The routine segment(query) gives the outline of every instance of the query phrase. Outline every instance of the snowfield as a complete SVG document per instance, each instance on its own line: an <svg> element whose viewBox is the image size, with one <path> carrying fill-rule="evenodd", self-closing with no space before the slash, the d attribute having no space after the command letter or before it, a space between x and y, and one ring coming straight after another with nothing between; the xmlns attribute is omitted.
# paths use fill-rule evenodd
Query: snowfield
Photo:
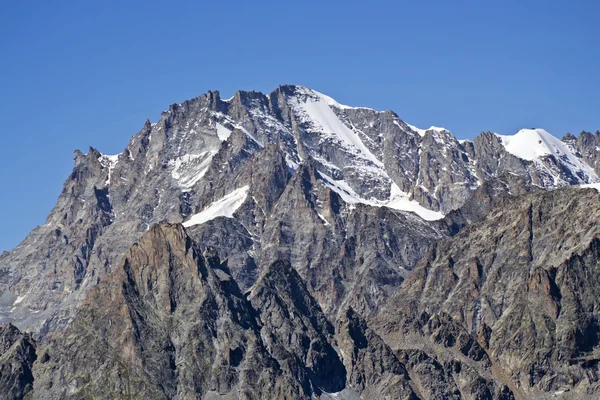
<svg viewBox="0 0 600 400"><path fill-rule="evenodd" d="M201 224L216 218L219 217L233 218L233 215L246 199L249 190L249 186L244 186L233 191L222 198L212 203L201 212L192 216L189 220L183 223L183 227L188 227Z"/></svg>

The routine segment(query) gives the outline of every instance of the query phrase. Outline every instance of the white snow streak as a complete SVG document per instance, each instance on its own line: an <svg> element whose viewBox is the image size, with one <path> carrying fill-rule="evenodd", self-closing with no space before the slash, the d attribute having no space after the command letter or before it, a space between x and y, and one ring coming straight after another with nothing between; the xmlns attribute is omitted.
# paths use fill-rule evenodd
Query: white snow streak
<svg viewBox="0 0 600 400"><path fill-rule="evenodd" d="M233 191L222 198L212 203L201 212L192 216L187 222L183 223L183 227L188 227L201 224L216 218L219 217L233 218L233 215L246 199L249 190L249 186L244 186Z"/></svg>
<svg viewBox="0 0 600 400"><path fill-rule="evenodd" d="M336 180L320 172L326 183L330 188L340 195L345 202L351 204L361 203L373 206L380 207L384 206L401 211L413 212L423 219L429 221L439 220L445 217L442 213L426 209L417 202L409 199L408 194L402 192L398 186L392 182L391 189L390 198L384 201L372 198L368 199L361 198L344 180Z"/></svg>
<svg viewBox="0 0 600 400"><path fill-rule="evenodd" d="M174 167L170 175L178 182L181 187L190 188L194 186L206 173L214 156L217 152L215 149L197 154L188 154L178 158L170 162Z"/></svg>
<svg viewBox="0 0 600 400"><path fill-rule="evenodd" d="M328 99L332 99L318 93L319 92L311 91L318 97L308 97L305 102L298 102L297 107L304 111L308 120L318 129L322 131L327 136L335 138L347 147L354 150L353 152L378 166L383 166L383 163L374 156L364 144L358 136L356 132L353 131L340 120L329 106Z"/></svg>
<svg viewBox="0 0 600 400"><path fill-rule="evenodd" d="M102 165L104 168L108 168L107 180L106 180L105 184L107 187L110 183L112 172L118 161L119 154L115 155L107 155L101 154L101 155L98 160Z"/></svg>

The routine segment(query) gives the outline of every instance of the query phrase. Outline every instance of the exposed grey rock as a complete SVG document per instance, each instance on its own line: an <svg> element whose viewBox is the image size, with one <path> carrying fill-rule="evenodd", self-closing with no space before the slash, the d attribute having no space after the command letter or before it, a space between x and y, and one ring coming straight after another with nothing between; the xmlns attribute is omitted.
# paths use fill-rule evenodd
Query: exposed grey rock
<svg viewBox="0 0 600 400"><path fill-rule="evenodd" d="M305 393L339 392L345 387L346 371L338 355L331 344L335 332L333 326L327 319L316 302L310 295L303 280L288 262L274 262L254 287L250 290L248 298L254 308L258 311L261 327L260 334L267 350L277 361L284 372L291 375L302 386Z"/></svg>
<svg viewBox="0 0 600 400"><path fill-rule="evenodd" d="M68 324L88 291L114 269L121 256L151 225L162 221L183 222L241 186L250 186L248 198L235 217L252 237L252 249L220 250L221 256L235 260L232 272L244 288L254 283L257 275L282 254L307 280L309 271L323 262L339 265L339 257L331 254L354 252L351 237L346 241L347 222L354 211L347 196L386 205L395 186L426 208L447 213L465 204L475 190L489 179L521 179L527 187L553 188L547 170L562 176L557 185L577 182L560 158L546 157L540 165L508 154L497 136L491 133L482 134L472 142L458 142L449 131L437 129L418 132L392 112L343 106L309 88L282 85L270 94L241 91L225 102L216 91L169 107L154 125L148 120L120 155L108 157L91 148L87 155L75 152L75 167L45 225L36 228L15 250L0 257L0 322L12 322L22 328L32 329L42 340L45 334ZM433 223L434 234L420 244L409 244L411 256L401 255L401 263L386 255L384 265L357 268L369 274L361 288L372 287L375 299L347 303L361 312L378 305L378 298L389 294L432 240L448 233ZM306 194L308 211L297 210L296 222L280 220L291 216L279 210L289 208L302 179L290 179L293 172L299 177L307 172L300 165L310 167L312 195ZM333 310L325 296L314 291L324 283L316 277L307 284L327 314ZM335 274L342 276L362 264L346 259ZM338 287L329 290L333 298L345 303L349 290ZM303 233L298 229L299 215L309 216ZM590 150L593 140L584 135L577 139ZM281 235L282 249L273 249L274 235ZM294 226L294 240L282 230L287 225Z"/></svg>
<svg viewBox="0 0 600 400"><path fill-rule="evenodd" d="M583 131L576 137L569 133L564 136L562 140L576 150L579 156L598 173L600 172L600 131L596 131L593 135L591 132Z"/></svg>
<svg viewBox="0 0 600 400"><path fill-rule="evenodd" d="M378 330L393 348L405 348L415 342L430 355L441 358L439 346L477 362L478 373L488 371L518 394L531 398L550 392L568 389L584 396L598 392L596 355L599 341L595 311L598 297L595 273L599 252L597 221L600 216L600 197L595 190L561 189L549 192L542 191L520 197L507 207L497 207L485 218L469 226L453 238L438 241L421 261L377 319ZM392 310L402 310L399 315L392 316Z"/></svg>
<svg viewBox="0 0 600 400"><path fill-rule="evenodd" d="M416 399L420 398L410 379L405 367L378 335L368 328L367 323L350 308L342 316L339 322L338 333L340 350L347 370L349 387L353 388L361 394L362 398L370 398Z"/></svg>
<svg viewBox="0 0 600 400"><path fill-rule="evenodd" d="M319 173L311 162L307 162L300 167L289 183L272 212L262 237L262 263L268 265L279 259L288 260L307 283L308 288L326 313L333 317L340 309L340 304L354 308L362 313L369 314L398 287L407 273L423 254L426 248L436 240L449 234L446 224L425 222L414 214L359 204L354 207L349 207L343 203L338 194L325 187L319 179Z"/></svg>
<svg viewBox="0 0 600 400"><path fill-rule="evenodd" d="M13 400L20 400L25 398L30 395L33 388L33 383L32 366L36 359L36 345L30 335L21 333L16 327L11 324L0 327L0 395L2 399Z"/></svg>
<svg viewBox="0 0 600 400"><path fill-rule="evenodd" d="M119 156L106 156L91 148L87 155L75 151L75 167L45 224L35 229L15 250L0 255L0 321L31 331L40 345L11 326L3 329L12 340L0 359L12 371L0 377L14 383L11 396L50 399L141 395L148 398L474 398L544 398L567 389L575 397L598 392L598 284L593 271L598 257L596 223L598 196L594 191L550 189L596 181L594 173L584 174L573 165L582 160L598 172L598 133L563 138L577 162L557 152L526 161L506 151L506 138L487 131L471 141L460 141L443 128L416 129L392 112L344 106L317 92L300 86L281 86L268 95L243 91L224 101L216 91L169 107L155 124L147 121ZM234 192L245 195L235 207L222 201ZM214 212L203 223L192 225L193 215Z"/></svg>
<svg viewBox="0 0 600 400"><path fill-rule="evenodd" d="M91 290L76 317L64 330L51 335L43 349L47 356L35 366L35 398L45 399L64 398L74 399L142 396L151 399L173 399L194 398L235 392L237 398L298 398L303 394L295 381L282 376L277 363L266 351L259 336L256 314L214 252L209 251L202 257L181 226L165 224L153 227L127 252L116 271Z"/></svg>

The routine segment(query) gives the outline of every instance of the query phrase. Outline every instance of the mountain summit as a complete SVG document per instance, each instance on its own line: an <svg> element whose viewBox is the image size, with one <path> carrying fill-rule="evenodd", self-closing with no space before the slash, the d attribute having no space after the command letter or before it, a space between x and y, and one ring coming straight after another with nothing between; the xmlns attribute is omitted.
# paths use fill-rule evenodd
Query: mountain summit
<svg viewBox="0 0 600 400"><path fill-rule="evenodd" d="M163 221L182 222L188 227L206 224L220 217L230 217L253 237L244 264L253 265L255 275L263 259L275 259L270 253L273 243L260 244L265 234L280 235L273 216L286 212L281 197L301 196L308 213L319 223L324 235L342 236L350 213L379 208L409 212L402 217L413 222L442 220L446 214L461 207L485 181L498 178L532 188L551 189L568 185L598 183L597 164L588 164L598 151L579 141L562 142L542 130L522 130L512 137L483 132L472 141L460 141L444 128L418 129L404 122L392 111L379 112L369 108L342 105L330 97L305 87L285 85L266 95L258 92L239 91L230 99L222 100L217 90L169 107L156 123L146 122L140 132L134 135L121 154L108 156L91 147L87 154L75 151L75 167L45 225L38 227L14 250L0 259L5 300L0 307L0 321L12 321L22 328L31 327L43 333L66 322L89 288L112 270L112 266L130 245L153 224Z"/></svg>
<svg viewBox="0 0 600 400"><path fill-rule="evenodd" d="M11 398L74 398L101 397L104 388L117 398L138 391L148 398L328 398L526 398L569 389L585 395L598 389L598 325L594 298L584 294L600 290L593 279L578 282L597 259L595 219L600 209L600 195L580 187L599 184L600 134L567 135L561 141L542 129L524 129L511 136L483 132L472 141L458 140L445 128L419 129L403 121L395 112L347 106L307 87L284 85L269 94L241 91L225 101L216 90L168 108L154 124L148 120L119 155L106 155L91 147L87 154L75 151L73 170L45 224L36 228L11 252L0 256L0 324L10 323L5 349L0 348L0 365L20 365L6 380L15 383Z"/></svg>

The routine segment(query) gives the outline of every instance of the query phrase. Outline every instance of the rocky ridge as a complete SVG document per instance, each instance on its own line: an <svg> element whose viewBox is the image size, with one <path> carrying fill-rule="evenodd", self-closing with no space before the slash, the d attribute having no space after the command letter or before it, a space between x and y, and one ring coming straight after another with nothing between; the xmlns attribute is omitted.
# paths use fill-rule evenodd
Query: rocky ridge
<svg viewBox="0 0 600 400"><path fill-rule="evenodd" d="M88 153L75 152L75 167L45 225L36 228L15 250L0 257L0 320L33 332L38 344L27 334L13 333L26 338L27 357L4 350L7 359L21 362L8 379L18 381L15 398L85 398L106 393L127 398L137 392L148 398L330 398L522 398L569 390L582 395L595 392L595 342L580 342L595 332L594 302L575 293L575 286L557 286L574 297L569 322L581 326L581 331L565 329L545 299L519 298L508 289L524 286L522 273L508 274L504 287L482 287L489 271L536 270L538 290L551 292L561 264L593 239L597 193L574 188L545 192L559 187L598 183L594 135L566 136L562 142L542 130L523 130L510 137L487 132L470 141L459 141L445 128L419 129L405 123L395 113L342 105L317 91L297 86L281 86L271 93L239 92L226 101L215 91L170 107L154 125L148 121L120 155L106 156L91 147ZM544 238L536 243L536 254L555 254L538 261L523 256L522 225L526 201L536 205ZM444 256L451 258L452 269L478 252L518 258L518 264L475 262L477 274L469 267L448 274ZM533 330L520 331L514 314L524 310L545 318L547 333L537 340L539 320ZM515 310L481 305L482 296L502 297ZM591 253L570 279L585 275L596 257ZM550 227L565 215L577 222L553 232ZM528 345L512 348L507 341L516 331ZM437 275L426 295L421 293L431 271ZM484 275L454 286L459 276ZM514 360L523 351L529 363L516 364ZM560 255L550 248L554 242L563 242ZM582 291L596 293L593 279ZM97 356L101 349L110 349L107 357Z"/></svg>

